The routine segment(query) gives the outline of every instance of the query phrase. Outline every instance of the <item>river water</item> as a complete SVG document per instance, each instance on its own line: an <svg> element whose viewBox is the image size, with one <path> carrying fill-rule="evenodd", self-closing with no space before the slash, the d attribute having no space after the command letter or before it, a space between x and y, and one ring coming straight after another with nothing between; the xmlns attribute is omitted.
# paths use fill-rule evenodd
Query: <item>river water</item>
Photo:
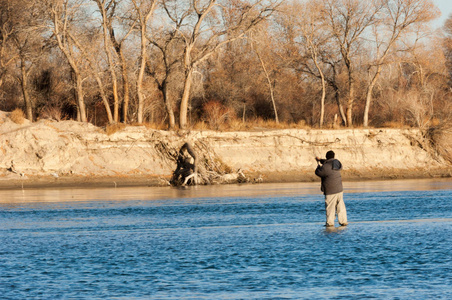
<svg viewBox="0 0 452 300"><path fill-rule="evenodd" d="M143 187L139 188L0 190L0 299L452 299L452 180L425 180L344 182L349 226L326 230L323 197L319 191L319 183L201 186L184 189Z"/></svg>

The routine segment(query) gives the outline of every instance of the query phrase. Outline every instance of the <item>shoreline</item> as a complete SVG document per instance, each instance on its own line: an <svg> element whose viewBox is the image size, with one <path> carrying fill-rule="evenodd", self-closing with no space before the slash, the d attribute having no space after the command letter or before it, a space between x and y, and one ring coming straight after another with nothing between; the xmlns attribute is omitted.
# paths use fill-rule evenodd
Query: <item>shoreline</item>
<svg viewBox="0 0 452 300"><path fill-rule="evenodd" d="M35 175L24 177L14 174L10 174L12 175L0 177L0 190L40 189L87 188L130 187L162 187L169 186L168 182L170 176L143 175L111 176L58 176L60 177ZM452 178L452 168L435 169L425 170L409 169L411 170L399 169L386 169L374 170L371 172L358 172L355 170L343 170L342 175L343 181L371 181L388 180L411 179L419 179ZM314 175L314 170L310 172L304 171L272 172L263 175L263 181L260 183L254 183L253 178L258 178L261 174L246 173L246 177L251 181L242 184L281 183L316 182L321 180ZM220 185L232 184L236 184L236 182L231 183L224 183Z"/></svg>
<svg viewBox="0 0 452 300"><path fill-rule="evenodd" d="M215 184L231 184L242 180L242 172L249 183L262 183L315 182L319 180L313 173L317 165L314 159L333 149L345 168L342 172L343 179L349 181L452 177L452 163L433 150L422 146L425 141L420 131L416 129L340 129L336 130L288 129L245 132L195 131L173 132L149 129L142 126L128 126L108 135L101 129L92 125L73 121L61 121L41 120L34 123L19 125L6 118L3 122L0 115L0 189L124 187L143 186L169 186L169 180L176 166L176 155L185 142L191 143L198 157L204 182Z"/></svg>

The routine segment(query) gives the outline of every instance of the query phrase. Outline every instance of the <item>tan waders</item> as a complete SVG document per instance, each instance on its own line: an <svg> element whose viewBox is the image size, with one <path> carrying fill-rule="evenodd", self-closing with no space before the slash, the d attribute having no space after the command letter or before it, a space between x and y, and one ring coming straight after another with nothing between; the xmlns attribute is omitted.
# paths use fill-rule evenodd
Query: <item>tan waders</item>
<svg viewBox="0 0 452 300"><path fill-rule="evenodd" d="M343 199L343 192L338 193L329 195L325 195L325 199L326 221L326 227L334 226L334 223L336 212L338 217L338 221L341 226L347 226L347 217L346 208Z"/></svg>

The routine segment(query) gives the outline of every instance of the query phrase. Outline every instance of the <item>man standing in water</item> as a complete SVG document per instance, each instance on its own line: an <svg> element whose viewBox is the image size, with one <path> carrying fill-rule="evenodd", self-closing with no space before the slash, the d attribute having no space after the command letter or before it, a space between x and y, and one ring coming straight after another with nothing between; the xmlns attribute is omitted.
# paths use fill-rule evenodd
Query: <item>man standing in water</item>
<svg viewBox="0 0 452 300"><path fill-rule="evenodd" d="M334 223L336 212L338 217L338 221L341 226L348 226L346 208L343 199L343 189L341 175L342 165L339 160L335 159L335 153L331 150L326 153L326 159L321 159L317 156L316 159L318 165L314 173L321 178L321 191L325 194L326 227L334 227Z"/></svg>

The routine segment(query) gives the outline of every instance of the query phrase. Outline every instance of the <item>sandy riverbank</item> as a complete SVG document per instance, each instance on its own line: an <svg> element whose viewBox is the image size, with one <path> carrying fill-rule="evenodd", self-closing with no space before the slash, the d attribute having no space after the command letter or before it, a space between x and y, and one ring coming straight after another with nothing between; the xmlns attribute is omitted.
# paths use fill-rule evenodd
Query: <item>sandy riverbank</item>
<svg viewBox="0 0 452 300"><path fill-rule="evenodd" d="M166 186L176 165L174 155L184 142L191 142L200 158L200 171L211 176L213 183L235 183L227 175L236 174L240 168L249 181L270 182L310 182L318 180L313 173L316 166L314 156L324 156L326 151L333 149L344 166L343 174L344 180L367 180L452 177L452 165L439 154L427 150L420 132L415 129L352 129L330 130L295 129L273 130L255 130L247 132L187 131L173 132L149 129L143 126L124 126L112 133L91 124L72 121L61 121L43 120L33 123L16 124L9 119L7 113L0 112L0 189L56 187Z"/></svg>
<svg viewBox="0 0 452 300"><path fill-rule="evenodd" d="M0 178L0 189L24 189L47 188L97 188L120 187L152 187L167 186L168 177L158 177L150 175L143 175L139 176L94 176L90 177L82 176L64 176L56 178L53 176L32 176L25 178L10 177L8 178ZM381 172L377 174L358 174L347 171L342 172L344 181L390 180L403 179L415 179L448 178L452 178L451 170L449 168L431 170L427 173L422 172L404 171L396 170ZM292 172L276 172L267 174L262 183L286 183L309 182L319 182L319 180L313 173L299 172L294 171ZM259 174L246 174L251 178L255 178ZM242 184L256 184L252 182Z"/></svg>

